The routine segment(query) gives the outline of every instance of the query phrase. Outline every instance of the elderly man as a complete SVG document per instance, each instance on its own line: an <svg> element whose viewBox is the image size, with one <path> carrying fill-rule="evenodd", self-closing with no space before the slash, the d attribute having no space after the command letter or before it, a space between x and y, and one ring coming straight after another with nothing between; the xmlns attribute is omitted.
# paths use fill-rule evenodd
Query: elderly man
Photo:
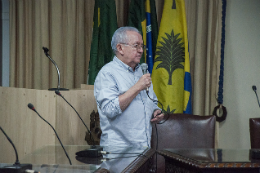
<svg viewBox="0 0 260 173"><path fill-rule="evenodd" d="M115 54L113 61L107 64L101 69L96 78L94 85L94 93L97 104L100 117L100 123L102 132L100 145L105 146L110 146L114 145L119 146L128 146L132 145L141 146L150 146L151 139L152 123L157 123L163 119L164 115L157 105L157 98L153 90L150 74L143 74L142 70L139 64L144 50L144 47L142 37L140 33L136 28L130 27L122 27L117 29L112 37L111 46ZM145 92L147 88L149 88L149 92Z"/></svg>

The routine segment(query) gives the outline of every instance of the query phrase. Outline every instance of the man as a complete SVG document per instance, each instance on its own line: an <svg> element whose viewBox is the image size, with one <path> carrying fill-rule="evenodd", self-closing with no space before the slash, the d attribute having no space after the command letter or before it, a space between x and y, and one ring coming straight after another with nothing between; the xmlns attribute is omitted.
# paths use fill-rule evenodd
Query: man
<svg viewBox="0 0 260 173"><path fill-rule="evenodd" d="M100 117L100 124L102 132L100 144L102 146L127 146L131 145L146 146L150 146L152 126L151 122L157 123L161 121L164 117L157 105L157 98L153 90L150 74L143 74L140 65L139 65L144 49L142 37L140 33L136 28L130 27L122 27L117 29L112 37L111 46L115 54L114 60L107 64L101 69L96 78L94 85L94 93L97 104ZM147 88L149 88L149 92L145 92Z"/></svg>

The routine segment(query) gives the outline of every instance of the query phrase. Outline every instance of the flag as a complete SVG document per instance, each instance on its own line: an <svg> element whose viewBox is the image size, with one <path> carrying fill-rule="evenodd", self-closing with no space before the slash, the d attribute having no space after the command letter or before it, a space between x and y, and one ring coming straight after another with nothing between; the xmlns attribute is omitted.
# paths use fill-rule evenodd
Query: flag
<svg viewBox="0 0 260 173"><path fill-rule="evenodd" d="M113 58L114 54L111 47L111 40L114 33L118 27L117 24L116 8L114 0L95 0L93 23L92 40L90 53L89 72L88 84L93 85L96 77L99 71L106 63L110 62Z"/></svg>
<svg viewBox="0 0 260 173"><path fill-rule="evenodd" d="M164 5L162 17L157 44L156 54L154 62L152 77L152 81L154 86L154 90L157 96L160 103L162 103L164 111L170 113L185 113L192 114L191 99L191 92L192 90L191 85L190 66L188 46L187 29L186 17L185 10L185 4L184 0L165 0Z"/></svg>
<svg viewBox="0 0 260 173"><path fill-rule="evenodd" d="M146 62L148 65L148 70L151 74L152 73L154 57L155 55L156 46L158 34L158 29L157 16L155 2L154 0L131 0L131 2L129 10L128 21L128 25L131 26L136 27L142 34L144 44L147 48L144 51L143 55L140 61L140 63Z"/></svg>

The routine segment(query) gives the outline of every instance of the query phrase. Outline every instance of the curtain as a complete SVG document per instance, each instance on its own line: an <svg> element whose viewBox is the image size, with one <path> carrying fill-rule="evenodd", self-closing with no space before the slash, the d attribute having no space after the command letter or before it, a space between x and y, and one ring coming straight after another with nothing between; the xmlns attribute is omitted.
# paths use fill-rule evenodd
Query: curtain
<svg viewBox="0 0 260 173"><path fill-rule="evenodd" d="M92 32L92 27L94 7L95 0L46 0L42 1L28 0L10 0L10 86L23 88L44 89L53 88L57 87L58 81L57 73L55 67L45 55L42 49L43 46L49 48L50 57L56 62L59 68L61 76L61 87L70 89L79 88L81 84L87 83L88 70ZM218 81L220 61L221 22L222 0L185 0L188 31L190 59L191 65L193 114L202 115L210 115L217 103L216 99L218 88ZM117 9L118 27L125 26L127 23L128 11L131 0L115 0ZM162 15L164 0L156 0L158 24L160 24L160 20Z"/></svg>
<svg viewBox="0 0 260 173"><path fill-rule="evenodd" d="M222 0L185 0L186 4L186 8L188 29L189 46L190 58L191 69L193 97L192 102L193 106L193 114L202 115L211 115L217 103L218 81L220 64L221 42L221 32L222 4Z"/></svg>
<svg viewBox="0 0 260 173"><path fill-rule="evenodd" d="M87 77L89 49L91 43L92 27L94 0L89 1L81 0L46 0L42 1L28 0L10 0L10 86L13 87L45 89L57 87L58 81L57 73L55 67L45 55L42 48L43 46L48 48L50 56L56 63L58 65L61 76L61 87L72 89L73 88L79 88L81 83L86 83Z"/></svg>

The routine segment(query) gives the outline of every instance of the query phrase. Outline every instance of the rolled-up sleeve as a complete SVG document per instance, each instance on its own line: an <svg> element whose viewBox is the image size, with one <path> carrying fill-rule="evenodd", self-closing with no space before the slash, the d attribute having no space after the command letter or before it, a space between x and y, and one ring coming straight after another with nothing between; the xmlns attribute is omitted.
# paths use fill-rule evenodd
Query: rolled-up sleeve
<svg viewBox="0 0 260 173"><path fill-rule="evenodd" d="M108 72L104 71L100 71L96 78L94 86L94 94L96 101L97 105L102 113L107 116L107 117L112 119L116 117L118 115L122 113L122 110L120 109L119 100L119 95L120 95L116 80L113 76L113 75Z"/></svg>

